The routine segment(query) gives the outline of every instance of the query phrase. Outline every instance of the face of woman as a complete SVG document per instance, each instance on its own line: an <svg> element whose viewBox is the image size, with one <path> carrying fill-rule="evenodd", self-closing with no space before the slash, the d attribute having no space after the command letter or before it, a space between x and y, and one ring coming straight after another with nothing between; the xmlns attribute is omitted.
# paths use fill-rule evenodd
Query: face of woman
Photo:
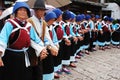
<svg viewBox="0 0 120 80"><path fill-rule="evenodd" d="M54 23L56 19L50 19L47 23L48 25L52 25Z"/></svg>
<svg viewBox="0 0 120 80"><path fill-rule="evenodd" d="M19 8L17 12L16 17L20 19L21 20L26 20L28 18L27 9L25 8Z"/></svg>
<svg viewBox="0 0 120 80"><path fill-rule="evenodd" d="M57 20L57 21L61 21L62 19L62 15L60 15L58 19Z"/></svg>

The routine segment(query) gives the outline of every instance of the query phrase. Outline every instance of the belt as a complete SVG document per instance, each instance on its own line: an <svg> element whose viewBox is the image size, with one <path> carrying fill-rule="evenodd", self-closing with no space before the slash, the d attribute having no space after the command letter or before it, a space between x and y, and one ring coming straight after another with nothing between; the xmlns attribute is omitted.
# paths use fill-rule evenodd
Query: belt
<svg viewBox="0 0 120 80"><path fill-rule="evenodd" d="M18 52L24 52L25 56L25 63L26 67L30 66L29 56L28 55L28 51L27 53L28 48L24 48L20 50L9 48L6 49L11 51Z"/></svg>

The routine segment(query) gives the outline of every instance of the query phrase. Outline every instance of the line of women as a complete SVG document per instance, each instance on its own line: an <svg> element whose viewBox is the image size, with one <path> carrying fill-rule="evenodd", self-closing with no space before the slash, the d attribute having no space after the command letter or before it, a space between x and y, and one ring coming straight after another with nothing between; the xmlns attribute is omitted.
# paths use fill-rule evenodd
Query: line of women
<svg viewBox="0 0 120 80"><path fill-rule="evenodd" d="M85 54L89 55L91 53L89 52L97 51L96 46L99 46L99 49L105 51L105 49L110 49L112 43L112 47L120 48L119 46L120 44L120 22L119 18L114 24L113 22L113 18L106 16L103 17L103 20L99 15L89 14L76 14L69 10L63 11L57 8L45 13L46 9L44 0L37 0L35 1L33 9L35 13L31 17L30 9L28 5L24 2L16 2L13 9L14 18L6 20L6 22L0 34L0 80L32 80L52 80L55 78L60 78L59 74L60 75L63 72L67 74L72 74L72 73L69 68L72 67L72 68L76 68L77 67L75 63L76 62L76 58L80 59ZM32 53L36 53L37 58L33 60L35 65L33 66L31 62L32 60L30 56L30 54L34 54ZM31 47L34 48L35 52L29 50Z"/></svg>
<svg viewBox="0 0 120 80"><path fill-rule="evenodd" d="M69 71L68 67L76 67L75 63L76 59L74 58L79 58L85 54L90 54L90 52L97 51L96 46L99 46L99 49L105 51L105 49L110 49L112 43L112 47L114 47L119 48L120 40L119 36L120 34L119 28L120 26L120 21L118 18L117 23L113 23L113 18L106 16L103 17L103 20L99 15L89 14L80 14L76 15L76 14L68 10L67 10L63 12L59 9L55 9L51 12L56 14L56 18L53 18L57 20L53 21L55 22L49 26L49 30L54 31L50 34L54 43L54 40L57 36L59 47L58 55L53 58L54 60L54 73L61 74L59 73L64 72L68 74L71 74L70 69ZM58 78L58 76L54 76L57 78ZM54 15L50 15L51 17Z"/></svg>

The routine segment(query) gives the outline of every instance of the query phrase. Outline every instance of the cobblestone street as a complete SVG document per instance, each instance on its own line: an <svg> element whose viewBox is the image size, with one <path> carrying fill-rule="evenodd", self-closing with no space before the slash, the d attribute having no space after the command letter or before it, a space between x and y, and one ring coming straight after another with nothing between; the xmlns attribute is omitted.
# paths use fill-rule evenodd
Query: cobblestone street
<svg viewBox="0 0 120 80"><path fill-rule="evenodd" d="M86 55L80 59L77 59L78 62L76 63L77 67L78 68L70 68L70 69L72 73L73 74L66 75L68 74L62 73L62 74L60 79L58 80L120 80L120 49L114 48L110 49L108 49L104 51L98 50L94 52L93 51L90 55Z"/></svg>

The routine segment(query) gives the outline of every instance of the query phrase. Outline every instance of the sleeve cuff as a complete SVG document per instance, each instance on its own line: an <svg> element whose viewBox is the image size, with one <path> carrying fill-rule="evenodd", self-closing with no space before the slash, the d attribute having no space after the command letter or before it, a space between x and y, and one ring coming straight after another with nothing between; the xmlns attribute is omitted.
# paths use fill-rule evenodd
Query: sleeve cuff
<svg viewBox="0 0 120 80"><path fill-rule="evenodd" d="M31 47L34 48L37 56L40 56L41 51L45 48L44 46L40 46L40 45L31 40Z"/></svg>
<svg viewBox="0 0 120 80"><path fill-rule="evenodd" d="M2 56L1 54L0 57L3 57L4 56L5 48L4 48L0 46L0 51L2 52Z"/></svg>
<svg viewBox="0 0 120 80"><path fill-rule="evenodd" d="M1 54L0 57L3 57L5 52L5 50L7 46L8 45L6 45L2 43L0 43L0 51L2 52L2 56Z"/></svg>

